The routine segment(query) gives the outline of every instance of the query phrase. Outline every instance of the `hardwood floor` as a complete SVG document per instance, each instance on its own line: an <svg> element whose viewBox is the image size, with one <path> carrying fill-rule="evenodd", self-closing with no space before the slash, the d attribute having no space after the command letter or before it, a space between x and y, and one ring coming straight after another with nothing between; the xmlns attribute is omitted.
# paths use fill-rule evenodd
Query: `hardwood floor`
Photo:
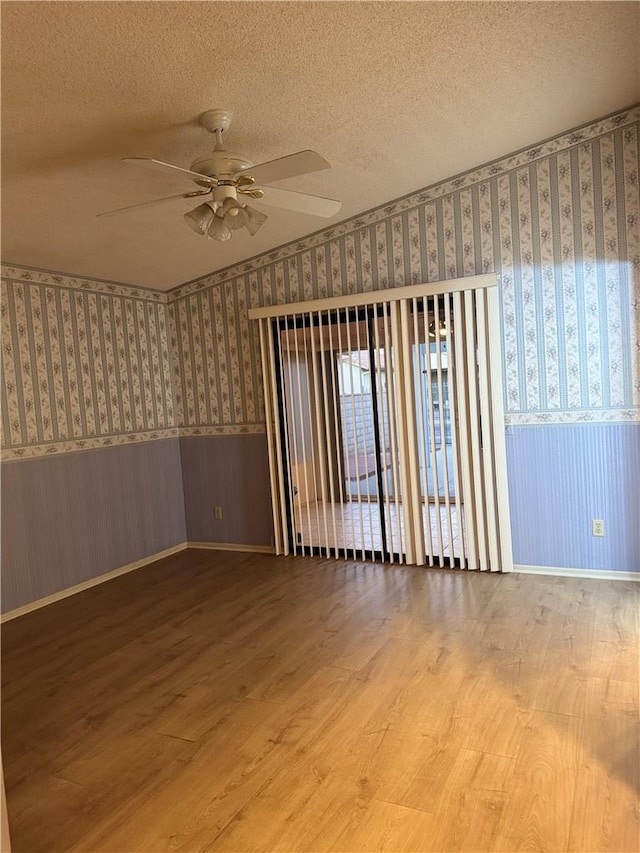
<svg viewBox="0 0 640 853"><path fill-rule="evenodd" d="M13 851L466 851L635 851L639 849L638 585L619 582L491 574L189 550L3 625L3 750Z"/></svg>

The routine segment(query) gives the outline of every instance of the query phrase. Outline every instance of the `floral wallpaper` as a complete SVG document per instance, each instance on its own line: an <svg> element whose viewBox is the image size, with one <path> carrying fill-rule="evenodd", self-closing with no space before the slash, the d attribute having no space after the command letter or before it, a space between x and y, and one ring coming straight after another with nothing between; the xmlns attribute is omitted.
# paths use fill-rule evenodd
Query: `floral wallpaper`
<svg viewBox="0 0 640 853"><path fill-rule="evenodd" d="M240 278L178 299L169 305L169 325L171 346L177 355L173 362L176 423L181 427L181 434L214 434L224 432L264 432L264 422L259 355L259 338L246 313L257 298L256 281Z"/></svg>
<svg viewBox="0 0 640 853"><path fill-rule="evenodd" d="M175 434L167 328L165 294L92 282L77 283L65 277L21 269L4 268L0 306L2 353L2 442L4 459L19 458L106 446L115 443L153 439Z"/></svg>
<svg viewBox="0 0 640 853"><path fill-rule="evenodd" d="M640 105L598 121L410 195L256 258L164 293L23 268L3 267L2 301L2 458L16 458L178 435L262 432L264 427L257 327L247 319L248 308L490 272L500 276L503 339L506 420L513 424L640 421L640 199L638 179Z"/></svg>
<svg viewBox="0 0 640 853"><path fill-rule="evenodd" d="M640 420L640 206L638 176L640 108L636 107L394 202L298 242L173 290L169 322L172 343L181 356L174 363L176 421L186 435L263 421L257 331L245 316L248 307L299 301L490 272L500 276L506 420L513 424Z"/></svg>

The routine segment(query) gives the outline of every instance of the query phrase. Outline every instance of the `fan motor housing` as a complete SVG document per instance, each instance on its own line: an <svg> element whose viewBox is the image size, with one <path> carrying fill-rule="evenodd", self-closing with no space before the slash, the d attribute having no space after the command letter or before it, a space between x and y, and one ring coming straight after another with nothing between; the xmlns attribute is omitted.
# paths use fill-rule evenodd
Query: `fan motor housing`
<svg viewBox="0 0 640 853"><path fill-rule="evenodd" d="M193 162L190 169L208 177L229 177L247 170L253 165L252 162L232 152L226 151L214 151L208 155Z"/></svg>

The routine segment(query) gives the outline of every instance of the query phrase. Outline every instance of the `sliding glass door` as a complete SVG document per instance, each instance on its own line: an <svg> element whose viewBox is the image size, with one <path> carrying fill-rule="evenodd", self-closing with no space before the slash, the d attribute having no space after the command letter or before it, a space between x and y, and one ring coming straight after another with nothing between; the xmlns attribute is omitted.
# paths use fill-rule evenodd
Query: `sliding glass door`
<svg viewBox="0 0 640 853"><path fill-rule="evenodd" d="M492 275L399 290L252 311L259 320L265 379L265 402L277 551L508 571L511 561L506 484L499 339L488 328L497 321L497 295Z"/></svg>
<svg viewBox="0 0 640 853"><path fill-rule="evenodd" d="M379 308L354 311L338 311L288 317L272 323L274 357L279 366L278 398L280 402L279 432L290 483L285 499L292 524L291 548L302 553L317 553L400 560L402 519L395 505L400 496L396 449L390 423L388 386L393 381L388 375L387 364L391 350L387 317L387 339L384 335L384 318L379 317Z"/></svg>

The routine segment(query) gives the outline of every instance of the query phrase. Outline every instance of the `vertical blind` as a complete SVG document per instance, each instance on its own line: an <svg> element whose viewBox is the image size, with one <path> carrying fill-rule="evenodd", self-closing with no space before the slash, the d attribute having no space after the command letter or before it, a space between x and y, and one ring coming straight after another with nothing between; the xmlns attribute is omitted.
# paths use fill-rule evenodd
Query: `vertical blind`
<svg viewBox="0 0 640 853"><path fill-rule="evenodd" d="M500 325L496 276L489 275L250 310L259 327L276 552L377 559L421 565L441 565L475 570L510 571L512 563L505 453Z"/></svg>

